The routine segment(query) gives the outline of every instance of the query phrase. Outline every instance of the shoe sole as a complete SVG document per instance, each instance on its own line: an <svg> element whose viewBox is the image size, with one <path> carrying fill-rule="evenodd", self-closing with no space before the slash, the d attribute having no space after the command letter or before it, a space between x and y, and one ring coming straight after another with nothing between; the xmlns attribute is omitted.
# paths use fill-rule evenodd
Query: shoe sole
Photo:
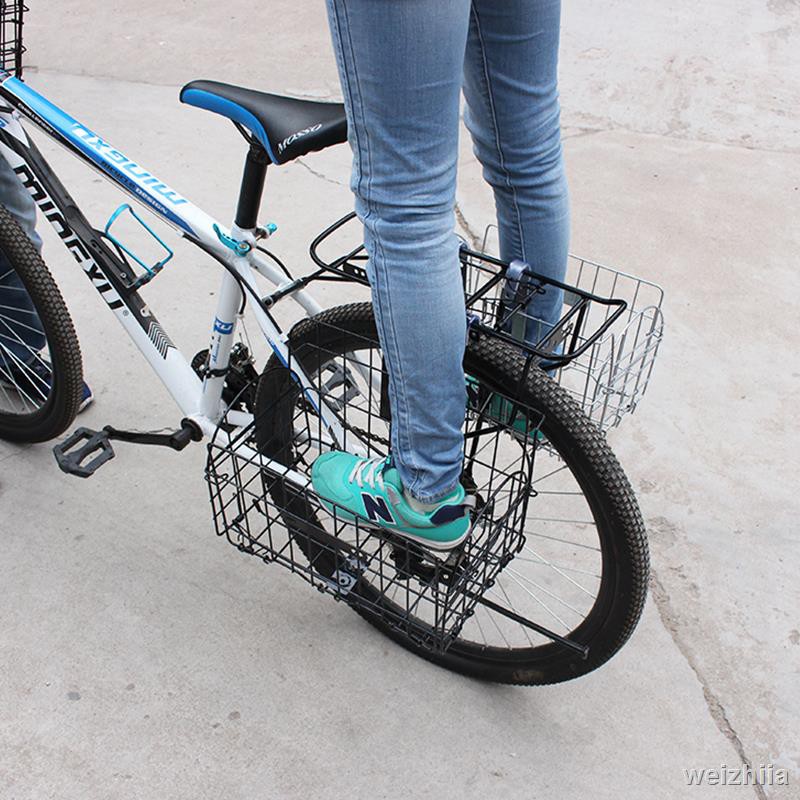
<svg viewBox="0 0 800 800"><path fill-rule="evenodd" d="M378 524L363 517L358 516L337 506L331 501L318 495L322 504L330 514L335 516L337 520L345 522L356 522L365 527L379 531L384 531L403 538L408 539L429 549L437 551L448 551L457 547L467 539L472 531L472 524L468 527L464 534L453 540L439 542L404 531L398 528L394 528ZM336 509L334 514L334 505Z"/></svg>
<svg viewBox="0 0 800 800"><path fill-rule="evenodd" d="M472 531L472 526L470 525L462 536L456 539L445 542L438 542L397 529L380 526L374 526L380 529L401 537L415 542L429 549L441 552L454 549L463 543L470 535Z"/></svg>

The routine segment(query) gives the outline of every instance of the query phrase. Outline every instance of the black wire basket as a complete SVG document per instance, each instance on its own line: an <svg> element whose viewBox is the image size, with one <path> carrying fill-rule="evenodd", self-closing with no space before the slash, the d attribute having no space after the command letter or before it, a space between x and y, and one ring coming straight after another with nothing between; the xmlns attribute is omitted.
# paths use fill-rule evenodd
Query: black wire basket
<svg viewBox="0 0 800 800"><path fill-rule="evenodd" d="M22 74L22 56L25 51L22 34L24 17L27 8L21 0L0 0L0 65L3 70L14 74L20 78Z"/></svg>
<svg viewBox="0 0 800 800"><path fill-rule="evenodd" d="M345 438L336 446L371 458L388 456L390 418L385 396L386 374L376 342L353 343L351 352L332 351L325 343L337 340L337 327L314 319L301 324L316 327L299 354L313 385L300 390L294 364L268 367L264 381L284 389L272 391L270 404L260 408L253 424L234 429L228 420L222 421L209 445L206 472L216 532L241 551L281 565L325 593L433 651L442 652L450 646L479 603L493 603L487 596L502 570L523 547L526 509L535 496L531 483L541 418L536 412L503 395L483 389L477 381L469 380L463 484L475 501L471 532L464 543L451 551L435 552L359 518L352 522L335 507L325 506L309 484L310 466L317 455L335 447L315 410L323 405L334 413ZM505 433L519 438L509 452Z"/></svg>

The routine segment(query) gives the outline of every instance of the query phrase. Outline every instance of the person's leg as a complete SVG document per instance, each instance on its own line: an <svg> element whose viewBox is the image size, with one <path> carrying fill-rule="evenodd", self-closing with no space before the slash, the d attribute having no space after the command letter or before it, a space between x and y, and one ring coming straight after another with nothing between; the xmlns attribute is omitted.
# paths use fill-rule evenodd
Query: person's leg
<svg viewBox="0 0 800 800"><path fill-rule="evenodd" d="M0 250L0 368L7 364L12 365L20 361L30 363L44 346L46 342L41 323L31 301L18 276L9 263L5 255ZM36 231L36 211L34 202L4 158L0 155L0 202L15 218L37 249L41 250L41 239Z"/></svg>
<svg viewBox="0 0 800 800"><path fill-rule="evenodd" d="M406 491L415 499L431 504L449 495L457 487L461 467L466 394L462 362L467 328L454 224L454 211L460 93L469 20L469 0L328 0L328 11L348 115L350 141L354 154L352 186L369 256L368 269L380 339L390 377L389 394L392 413L392 457Z"/></svg>
<svg viewBox="0 0 800 800"><path fill-rule="evenodd" d="M500 256L505 260L521 259L542 274L562 281L566 268L569 234L569 204L562 155L557 77L560 24L560 0L472 0L469 37L464 64L464 91L467 102L466 123L473 139L474 151L482 164L484 175L494 192L500 239ZM544 324L527 324L526 338L535 344L561 316L562 292L552 289L534 299L527 312Z"/></svg>

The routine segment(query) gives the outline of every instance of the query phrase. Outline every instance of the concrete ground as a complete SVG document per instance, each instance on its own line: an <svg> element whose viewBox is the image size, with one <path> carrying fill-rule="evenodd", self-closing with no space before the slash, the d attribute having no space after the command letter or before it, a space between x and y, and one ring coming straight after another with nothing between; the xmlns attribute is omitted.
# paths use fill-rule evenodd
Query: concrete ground
<svg viewBox="0 0 800 800"><path fill-rule="evenodd" d="M800 470L796 410L800 398L797 316L800 191L800 7L795 0L727 0L723 3L573 0L565 4L562 63L565 139L574 211L573 251L662 283L667 293L667 335L646 402L612 439L638 493L652 540L653 578L650 602L632 641L604 669L571 684L535 689L486 686L423 663L380 637L344 607L332 603L277 569L240 555L213 535L203 478L203 447L178 454L119 445L117 459L85 483L59 473L48 446L0 446L0 666L0 797L15 800L129 798L530 798L800 797L800 538L796 478ZM306 96L334 98L339 91L320 0L110 2L33 2L27 29L29 82L213 214L229 219L240 173L241 142L227 123L177 103L177 87L191 78L210 77ZM46 256L73 313L97 401L80 424L155 427L174 425L177 412L66 254L48 234ZM274 248L301 270L307 266L304 242L350 204L347 148L337 148L271 172L264 216L282 224ZM145 293L177 343L191 353L203 347L219 270L183 248L181 256ZM49 144L46 154L94 221L101 224L120 201L109 185ZM686 786L685 769L739 766L743 761L789 770L789 787ZM492 220L492 205L465 142L459 208L469 234ZM339 302L344 294L328 290L325 302Z"/></svg>

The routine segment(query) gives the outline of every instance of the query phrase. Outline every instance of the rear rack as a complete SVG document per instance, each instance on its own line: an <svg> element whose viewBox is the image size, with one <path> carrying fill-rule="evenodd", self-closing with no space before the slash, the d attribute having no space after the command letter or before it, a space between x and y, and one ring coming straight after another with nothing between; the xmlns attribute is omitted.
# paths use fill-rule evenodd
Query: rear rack
<svg viewBox="0 0 800 800"><path fill-rule="evenodd" d="M627 310L627 302L622 299L602 296L536 273L522 261L506 262L492 256L462 246L460 253L465 289L467 310L474 315L470 319L471 327L521 349L530 357L535 357L543 367L549 370L564 366L585 353ZM528 314L527 310L534 297L551 287L564 293L564 312L553 328ZM594 328L588 325L592 303L607 309L602 315L592 314L599 322ZM525 339L532 322L537 329L547 328L543 335Z"/></svg>
<svg viewBox="0 0 800 800"><path fill-rule="evenodd" d="M363 243L358 244L332 260L328 261L322 258L318 252L321 245L341 230L347 223L356 218L356 212L351 212L332 224L318 235L312 242L310 246L310 256L320 269L333 274L343 279L369 285L366 268L366 264L368 257Z"/></svg>

